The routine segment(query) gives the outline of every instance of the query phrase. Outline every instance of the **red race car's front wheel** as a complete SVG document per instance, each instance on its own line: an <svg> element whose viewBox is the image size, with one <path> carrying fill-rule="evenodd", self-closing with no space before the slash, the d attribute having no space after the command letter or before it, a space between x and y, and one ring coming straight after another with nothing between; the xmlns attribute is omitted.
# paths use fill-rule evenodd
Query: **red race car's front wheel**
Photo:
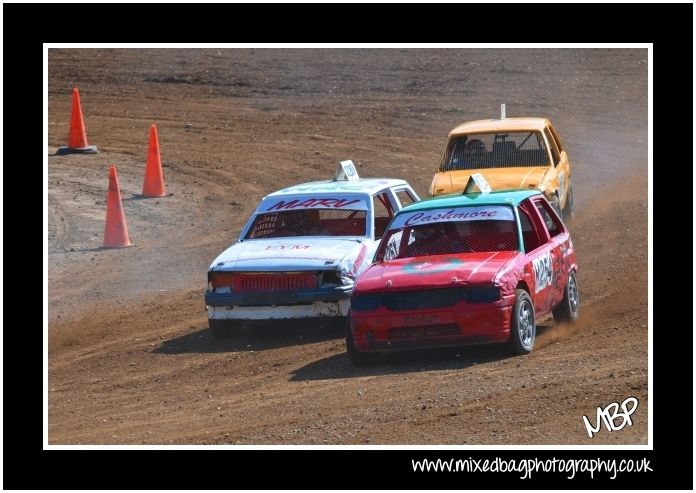
<svg viewBox="0 0 696 493"><path fill-rule="evenodd" d="M353 335L350 312L346 318L346 348L349 359L354 366L359 367L367 366L375 361L378 357L378 353L364 352L360 351L355 345Z"/></svg>

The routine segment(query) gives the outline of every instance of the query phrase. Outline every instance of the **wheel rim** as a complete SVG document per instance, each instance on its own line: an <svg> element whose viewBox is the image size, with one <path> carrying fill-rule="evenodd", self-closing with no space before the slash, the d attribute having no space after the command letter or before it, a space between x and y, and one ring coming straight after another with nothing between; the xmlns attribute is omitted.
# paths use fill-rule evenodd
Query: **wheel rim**
<svg viewBox="0 0 696 493"><path fill-rule="evenodd" d="M577 313L579 299L577 285L576 280L574 275L570 275L568 282L568 297L570 308L572 315Z"/></svg>
<svg viewBox="0 0 696 493"><path fill-rule="evenodd" d="M520 308L518 320L518 327L521 343L528 348L532 343L534 336L534 317L530 303L525 300Z"/></svg>

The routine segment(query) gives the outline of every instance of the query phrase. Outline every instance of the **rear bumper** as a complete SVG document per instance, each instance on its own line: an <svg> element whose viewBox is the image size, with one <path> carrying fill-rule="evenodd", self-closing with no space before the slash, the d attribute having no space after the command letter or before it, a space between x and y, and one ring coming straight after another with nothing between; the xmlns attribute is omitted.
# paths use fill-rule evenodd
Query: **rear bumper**
<svg viewBox="0 0 696 493"><path fill-rule="evenodd" d="M455 346L503 342L509 339L512 309L514 305L514 295L494 303L468 303L463 301L452 307L403 311L391 311L383 307L373 311L350 313L352 328L357 349L361 351L385 351L403 349Z"/></svg>

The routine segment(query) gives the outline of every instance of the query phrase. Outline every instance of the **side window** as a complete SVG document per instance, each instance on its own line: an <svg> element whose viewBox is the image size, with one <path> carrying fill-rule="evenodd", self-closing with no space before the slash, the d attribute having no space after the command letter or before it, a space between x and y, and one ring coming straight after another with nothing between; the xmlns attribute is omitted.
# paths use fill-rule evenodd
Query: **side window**
<svg viewBox="0 0 696 493"><path fill-rule="evenodd" d="M394 195L395 194L402 208L415 202L416 202L416 198L412 196L411 192L406 189L399 189L394 191Z"/></svg>
<svg viewBox="0 0 696 493"><path fill-rule="evenodd" d="M380 239L384 233L384 232L394 213L392 205L389 199L388 193L384 192L373 197L374 223L374 233L375 239Z"/></svg>
<svg viewBox="0 0 696 493"><path fill-rule="evenodd" d="M556 236L564 231L562 223L555 213L552 210L549 204L544 200L536 200L535 204L544 223L551 237L555 237Z"/></svg>
<svg viewBox="0 0 696 493"><path fill-rule="evenodd" d="M562 143L553 127L549 126L548 128L553 136L559 151L559 152L563 152L564 150Z"/></svg>
<svg viewBox="0 0 696 493"><path fill-rule="evenodd" d="M555 140L549 131L548 126L544 130L544 134L549 144L553 160L554 166L558 165L560 161L560 154Z"/></svg>
<svg viewBox="0 0 696 493"><path fill-rule="evenodd" d="M520 223L521 227L525 253L531 252L546 243L545 233L543 236L535 225L535 221L531 214L533 211L528 210L529 202L520 205L518 209L520 218Z"/></svg>
<svg viewBox="0 0 696 493"><path fill-rule="evenodd" d="M443 172L461 169L461 159L466 142L466 136L463 138L450 138L445 146L442 156L439 171Z"/></svg>

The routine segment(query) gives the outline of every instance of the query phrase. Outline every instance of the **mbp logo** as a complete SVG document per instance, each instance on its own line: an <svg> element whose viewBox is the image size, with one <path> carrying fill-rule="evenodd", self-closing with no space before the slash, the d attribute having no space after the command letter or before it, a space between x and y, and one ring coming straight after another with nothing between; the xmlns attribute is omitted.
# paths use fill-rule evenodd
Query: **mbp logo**
<svg viewBox="0 0 696 493"><path fill-rule="evenodd" d="M631 427L632 421L630 416L634 413L638 406L638 399L634 397L629 397L620 404L616 402L610 404L605 408L597 407L596 424L594 428L587 417L583 415L583 421L590 438L599 431L603 421L608 431L619 431L627 425ZM620 424L616 424L617 417L621 419Z"/></svg>

